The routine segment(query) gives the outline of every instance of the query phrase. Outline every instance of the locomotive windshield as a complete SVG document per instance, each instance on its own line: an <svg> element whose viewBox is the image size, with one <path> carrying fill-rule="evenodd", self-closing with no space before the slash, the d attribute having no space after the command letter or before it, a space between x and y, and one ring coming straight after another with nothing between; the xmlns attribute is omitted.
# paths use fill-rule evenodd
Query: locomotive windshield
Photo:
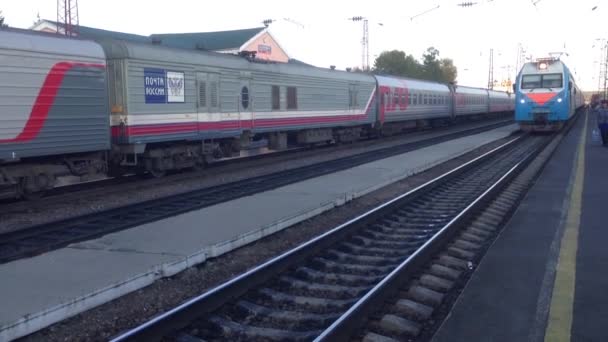
<svg viewBox="0 0 608 342"><path fill-rule="evenodd" d="M522 83L521 88L524 89L547 88L558 88L562 87L562 74L537 74L533 75L524 75L522 78Z"/></svg>

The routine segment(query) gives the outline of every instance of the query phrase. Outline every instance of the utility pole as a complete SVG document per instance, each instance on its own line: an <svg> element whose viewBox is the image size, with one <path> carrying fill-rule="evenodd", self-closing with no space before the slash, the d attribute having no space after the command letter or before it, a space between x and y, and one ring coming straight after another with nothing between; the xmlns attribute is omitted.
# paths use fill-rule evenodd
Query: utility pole
<svg viewBox="0 0 608 342"><path fill-rule="evenodd" d="M368 19L364 17L360 16L356 16L347 19L354 21L363 21L363 35L361 40L362 48L362 70L369 70L369 38L368 23Z"/></svg>
<svg viewBox="0 0 608 342"><path fill-rule="evenodd" d="M67 36L76 36L78 33L79 20L78 7L78 0L57 0L57 33L61 35L61 27L63 24L63 33Z"/></svg>
<svg viewBox="0 0 608 342"><path fill-rule="evenodd" d="M489 64L488 83L488 89L492 90L494 82L493 83L494 78L494 74L493 55L493 49L490 49Z"/></svg>

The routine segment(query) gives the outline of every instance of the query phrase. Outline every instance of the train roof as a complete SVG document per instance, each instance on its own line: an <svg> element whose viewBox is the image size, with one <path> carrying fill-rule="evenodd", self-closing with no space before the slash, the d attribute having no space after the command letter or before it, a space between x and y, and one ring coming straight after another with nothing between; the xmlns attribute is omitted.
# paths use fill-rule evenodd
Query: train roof
<svg viewBox="0 0 608 342"><path fill-rule="evenodd" d="M508 92L493 90L488 90L489 94L492 96L499 97L503 97L507 98L509 97L509 93Z"/></svg>
<svg viewBox="0 0 608 342"><path fill-rule="evenodd" d="M48 34L36 34L30 31L22 30L0 30L0 49L5 49L27 51L34 51L44 53L75 56L87 58L101 59L105 59L104 52L100 45L92 41L77 39L73 39L61 36Z"/></svg>
<svg viewBox="0 0 608 342"><path fill-rule="evenodd" d="M488 90L484 88L480 88L472 87L457 85L455 88L455 92L457 93L475 95L487 95Z"/></svg>
<svg viewBox="0 0 608 342"><path fill-rule="evenodd" d="M430 81L399 77L391 76L386 76L376 75L379 85L398 86L403 86L412 89L427 91L448 92L450 91L448 85L441 83Z"/></svg>
<svg viewBox="0 0 608 342"><path fill-rule="evenodd" d="M568 69L563 61L559 60L554 60L543 59L532 62L527 62L523 65L521 70L521 74L533 74L556 73L561 73Z"/></svg>
<svg viewBox="0 0 608 342"><path fill-rule="evenodd" d="M367 74L334 70L306 65L302 63L286 63L259 61L254 61L240 56L209 51L176 48L143 43L122 41L122 40L105 39L99 41L103 48L108 59L133 59L174 64L180 64L184 66L196 66L230 68L240 70L271 72L309 76L341 78L355 81L368 82L375 82L372 76Z"/></svg>

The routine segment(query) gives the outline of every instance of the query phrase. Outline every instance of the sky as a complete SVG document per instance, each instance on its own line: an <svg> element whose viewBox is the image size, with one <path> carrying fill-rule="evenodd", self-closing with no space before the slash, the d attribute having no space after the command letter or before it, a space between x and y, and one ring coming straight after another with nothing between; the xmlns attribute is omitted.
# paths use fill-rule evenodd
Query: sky
<svg viewBox="0 0 608 342"><path fill-rule="evenodd" d="M464 0L365 0L334 1L326 0L287 1L283 0L251 1L237 0L210 1L198 0L147 1L105 0L78 0L80 25L145 35L156 33L191 32L205 32L260 27L265 19L275 20L269 29L290 57L321 67L337 66L338 70L361 65L362 23L348 20L352 16L362 16L368 19L370 63L383 51L397 49L420 58L427 48L432 46L439 50L441 58L452 58L458 69L458 84L485 87L488 80L490 48L494 51L494 80L514 79L519 45L528 57L539 58L557 52L574 73L576 81L585 91L598 89L599 66L601 38L608 38L608 0L477 0L472 7L457 6ZM56 20L56 0L0 0L0 8L7 24L14 27L29 28L39 16L44 19Z"/></svg>

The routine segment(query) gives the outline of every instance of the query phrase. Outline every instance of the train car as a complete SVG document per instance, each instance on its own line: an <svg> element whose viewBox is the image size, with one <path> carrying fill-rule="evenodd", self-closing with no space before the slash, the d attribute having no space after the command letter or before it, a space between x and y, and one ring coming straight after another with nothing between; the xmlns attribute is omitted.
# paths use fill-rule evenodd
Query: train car
<svg viewBox="0 0 608 342"><path fill-rule="evenodd" d="M114 175L126 172L149 173L158 177L171 170L202 166L210 159L230 156L255 140L267 139L270 149L281 150L293 143L303 145L331 142L353 141L368 136L394 132L409 128L424 127L490 112L488 92L480 89L388 76L375 76L287 63L269 63L256 60L250 56L238 56L194 50L172 48L151 44L102 39L95 42L21 30L0 30L0 109L0 197L17 197L31 195L53 187L56 178L65 175L79 176L82 181L93 175Z"/></svg>
<svg viewBox="0 0 608 342"><path fill-rule="evenodd" d="M106 65L104 52L98 44L86 41L2 30L0 36L0 198L5 193L33 193L40 189L52 188L57 176L68 174L102 173L106 171L103 152L110 149L107 102Z"/></svg>
<svg viewBox="0 0 608 342"><path fill-rule="evenodd" d="M490 110L488 90L486 89L462 86L459 85L454 87L454 115L458 120L464 117L473 118L477 118L489 112Z"/></svg>
<svg viewBox="0 0 608 342"><path fill-rule="evenodd" d="M489 102L489 108L488 113L498 113L511 111L514 106L514 99L512 98L510 93L500 91L492 90L488 90Z"/></svg>
<svg viewBox="0 0 608 342"><path fill-rule="evenodd" d="M450 120L452 119L452 97L450 89L448 85L434 82L386 76L375 76L378 84L378 92L381 98L379 112L379 120L382 125L383 132L399 130L410 128L430 126L436 122Z"/></svg>
<svg viewBox="0 0 608 342"><path fill-rule="evenodd" d="M377 120L375 100L376 82L371 75L280 63L257 63L238 56L120 41L101 42L107 55L110 80L110 98L112 138L120 160L114 160L122 166L133 167L140 165L153 174L160 175L169 170L201 165L210 155L226 156L246 145L255 137L268 137L273 143L273 148L285 147L289 138L300 144L310 144L335 140L341 141L359 139L362 130L373 128Z"/></svg>
<svg viewBox="0 0 608 342"><path fill-rule="evenodd" d="M523 131L552 131L559 130L574 114L577 109L584 105L583 93L576 84L569 69L562 60L551 58L545 58L524 64L517 78L514 88L516 99L515 118Z"/></svg>

